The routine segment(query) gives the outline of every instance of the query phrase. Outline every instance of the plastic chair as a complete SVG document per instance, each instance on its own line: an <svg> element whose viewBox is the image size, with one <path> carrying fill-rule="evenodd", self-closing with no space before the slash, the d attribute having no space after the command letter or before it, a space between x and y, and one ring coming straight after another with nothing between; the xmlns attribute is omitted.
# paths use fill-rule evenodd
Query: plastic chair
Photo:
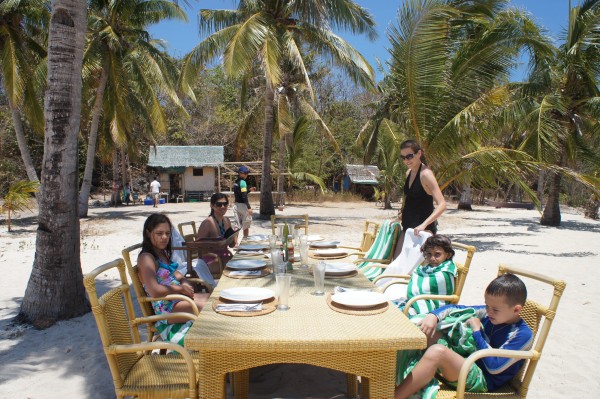
<svg viewBox="0 0 600 399"><path fill-rule="evenodd" d="M297 229L304 228L305 232L304 234L308 235L308 221L309 215L305 214L303 215L271 215L271 222L272 234L276 234L276 228L277 220L279 220L290 223L294 223ZM303 221L303 223L298 223L299 220Z"/></svg>
<svg viewBox="0 0 600 399"><path fill-rule="evenodd" d="M456 242L452 242L453 249L466 253L466 257L464 263L459 262L455 260L455 264L457 268L457 276L455 281L453 294L449 295L443 295L425 294L412 297L406 304L403 311L408 317L411 306L417 301L426 299L433 300L442 300L451 303L457 304L460 300L461 296L474 254L476 251L476 247ZM385 294L389 299L397 299L401 297L406 297L406 287L411 276L407 274L393 274L382 274L373 281ZM394 289L394 286L400 284L404 286L400 291ZM417 265L424 261L421 255L421 259Z"/></svg>
<svg viewBox="0 0 600 399"><path fill-rule="evenodd" d="M95 269L84 276L84 284L87 291L112 376L117 398L121 399L130 396L154 398L197 398L198 394L197 386L198 382L195 366L190 352L178 345L170 342L151 342L141 343L138 325L145 323L149 323L174 317L187 317L195 321L196 316L186 313L177 313L157 315L149 317L136 318L125 272L125 264L123 259L117 259ZM117 268L120 278L120 285L111 289L99 298L96 287L96 277ZM165 355L151 353L155 350L167 350L173 352Z"/></svg>
<svg viewBox="0 0 600 399"><path fill-rule="evenodd" d="M498 275L509 273L539 281L553 287L552 296L548 305L543 305L535 301L528 299L521 313L522 318L532 330L535 342L533 348L527 351L514 351L498 349L488 349L476 351L467 358L460 371L456 390L443 384L436 396L439 399L450 399L479 398L488 397L508 399L522 399L526 398L530 384L553 321L556 315L557 308L566 285L564 281L521 269L508 266L500 265ZM528 359L520 373L508 384L493 393L481 393L475 394L465 393L465 383L468 372L475 361L488 356L494 356L518 359Z"/></svg>

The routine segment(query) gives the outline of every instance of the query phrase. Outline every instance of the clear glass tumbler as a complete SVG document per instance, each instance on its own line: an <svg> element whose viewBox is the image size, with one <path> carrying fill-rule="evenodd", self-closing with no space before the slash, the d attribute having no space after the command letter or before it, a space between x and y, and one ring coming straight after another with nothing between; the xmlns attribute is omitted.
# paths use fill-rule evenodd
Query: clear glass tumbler
<svg viewBox="0 0 600 399"><path fill-rule="evenodd" d="M276 284L278 295L278 301L277 310L289 310L289 298L291 283L291 274L277 273L276 276Z"/></svg>
<svg viewBox="0 0 600 399"><path fill-rule="evenodd" d="M315 291L311 294L315 295L320 296L324 295L324 289L325 269L326 267L325 262L321 261L314 265L312 269L314 279Z"/></svg>

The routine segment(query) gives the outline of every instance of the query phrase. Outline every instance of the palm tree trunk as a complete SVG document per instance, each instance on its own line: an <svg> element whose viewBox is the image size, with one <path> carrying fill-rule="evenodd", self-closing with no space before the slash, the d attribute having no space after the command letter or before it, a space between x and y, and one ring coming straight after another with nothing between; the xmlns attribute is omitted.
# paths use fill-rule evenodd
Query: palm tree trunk
<svg viewBox="0 0 600 399"><path fill-rule="evenodd" d="M119 162L118 151L115 147L113 151L112 174L112 187L111 202L111 206L115 207L122 204L119 197Z"/></svg>
<svg viewBox="0 0 600 399"><path fill-rule="evenodd" d="M585 217L597 220L599 219L599 214L600 200L599 196L593 193L592 193L590 197L586 203L584 209L585 209L584 214Z"/></svg>
<svg viewBox="0 0 600 399"><path fill-rule="evenodd" d="M470 185L466 184L461 188L463 188L460 199L459 200L458 209L472 211L472 195Z"/></svg>
<svg viewBox="0 0 600 399"><path fill-rule="evenodd" d="M275 214L274 206L272 196L271 160L272 156L272 147L274 124L273 104L274 100L274 91L270 83L267 81L265 92L265 103L264 107L265 113L263 147L263 159L261 183L261 194L259 219L269 220L271 215Z"/></svg>
<svg viewBox="0 0 600 399"><path fill-rule="evenodd" d="M551 172L550 183L548 198L547 202L542 215L541 222L542 225L555 226L560 226L561 220L560 204L559 201L560 197L561 181L562 177L559 173Z"/></svg>
<svg viewBox="0 0 600 399"><path fill-rule="evenodd" d="M280 207L284 205L282 200L283 196L281 193L283 192L283 176L280 174L283 173L285 169L285 155L286 139L287 135L283 133L279 143L278 165L279 173L277 177L277 190L279 194L277 197L277 206Z"/></svg>
<svg viewBox="0 0 600 399"><path fill-rule="evenodd" d="M124 196L125 188L128 182L127 177L127 160L126 156L125 147L121 147L121 190L122 190L119 194L119 195L122 199Z"/></svg>
<svg viewBox="0 0 600 399"><path fill-rule="evenodd" d="M88 202L91 188L93 173L94 163L96 151L97 135L100 117L102 112L102 105L104 93L108 78L108 69L106 65L102 70L99 85L96 92L94 107L92 113L92 120L89 135L85 169L79 197L79 218L87 217L88 213Z"/></svg>
<svg viewBox="0 0 600 399"><path fill-rule="evenodd" d="M42 168L36 250L32 271L17 320L33 324L37 328L47 328L59 320L80 316L89 311L89 304L85 297L80 260L80 229L77 206L78 188L78 138L81 114L82 63L86 29L86 16L87 4L85 0L54 0L49 28L48 51L48 87L45 97L45 147Z"/></svg>
<svg viewBox="0 0 600 399"><path fill-rule="evenodd" d="M40 182L32 160L25 136L22 122L20 117L19 110L15 106L10 95L7 95L8 102L10 110L11 110L12 118L18 145L28 178L31 181ZM37 193L36 198L37 200Z"/></svg>

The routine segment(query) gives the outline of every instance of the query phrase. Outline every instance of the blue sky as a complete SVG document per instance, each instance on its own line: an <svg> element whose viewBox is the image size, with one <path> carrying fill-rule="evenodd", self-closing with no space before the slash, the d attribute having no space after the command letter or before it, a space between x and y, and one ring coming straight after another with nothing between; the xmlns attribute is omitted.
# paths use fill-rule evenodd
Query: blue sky
<svg viewBox="0 0 600 399"><path fill-rule="evenodd" d="M201 41L197 26L197 13L199 9L230 9L236 7L237 1L231 0L188 0L193 4L192 8L185 8L189 20L187 23L179 22L162 22L152 27L150 31L154 38L166 40L169 53L177 57L182 57ZM377 41L371 43L366 37L355 36L345 33L339 33L342 37L353 45L370 63L377 70L376 57L383 62L389 57L386 49L389 45L386 34L386 29L390 24L395 23L397 11L403 0L356 0L359 4L371 11L377 23L379 37ZM514 6L530 12L538 23L546 28L557 45L561 34L567 24L568 0L511 0ZM513 79L520 79L524 74L525 66L520 66L513 75ZM381 79L381 74L377 72L377 80ZM578 0L572 0L573 5L577 4Z"/></svg>

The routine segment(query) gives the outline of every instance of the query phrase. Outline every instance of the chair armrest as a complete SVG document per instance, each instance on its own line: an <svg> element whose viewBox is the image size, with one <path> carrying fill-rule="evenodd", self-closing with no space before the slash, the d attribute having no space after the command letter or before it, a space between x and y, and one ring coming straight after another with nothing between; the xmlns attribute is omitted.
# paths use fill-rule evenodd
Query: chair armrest
<svg viewBox="0 0 600 399"><path fill-rule="evenodd" d="M181 294L170 294L163 297L144 297L140 299L143 301L148 302L162 300L169 300L174 301L172 300L185 301L187 302L191 305L195 315L199 315L199 311L196 304L193 299Z"/></svg>
<svg viewBox="0 0 600 399"><path fill-rule="evenodd" d="M475 352L465 359L460 371L457 383L456 399L464 399L466 380L470 369L475 362L480 359L486 357L500 357L520 359L537 359L540 357L540 353L534 350L522 351L495 349L483 349Z"/></svg>
<svg viewBox="0 0 600 399"><path fill-rule="evenodd" d="M387 283L386 286L391 285L392 283L396 284L397 283L407 283L411 276L410 275L396 274L387 274L385 275L380 275L375 278L372 282L375 283L379 280L385 278L404 279L408 280L405 282L400 280ZM382 268L385 268L389 265L381 265Z"/></svg>
<svg viewBox="0 0 600 399"><path fill-rule="evenodd" d="M361 263L365 262L372 263L376 263L376 265L369 265L369 267L377 267L385 269L390 262L390 260L382 259L362 258L355 260L354 263Z"/></svg>
<svg viewBox="0 0 600 399"><path fill-rule="evenodd" d="M170 342L159 341L157 342L153 342L124 345L111 345L105 348L105 352L108 354L131 353L144 352L151 352L156 349L161 350L170 350L180 354L182 357L186 365L189 377L189 382L190 392L196 392L196 371L192 357L188 350L177 344Z"/></svg>
<svg viewBox="0 0 600 399"><path fill-rule="evenodd" d="M183 318L190 319L187 321L193 321L197 320L198 315L193 314L185 312L175 312L173 313L166 313L154 315L150 316L138 317L133 320L133 324L138 325L144 323L154 323L158 321L171 319L176 318Z"/></svg>
<svg viewBox="0 0 600 399"><path fill-rule="evenodd" d="M362 249L358 247L346 246L342 245L338 245L337 248L353 249L354 250L360 251Z"/></svg>
<svg viewBox="0 0 600 399"><path fill-rule="evenodd" d="M204 280L198 277L186 277L186 280L195 284L199 284L206 288L206 289L208 293L212 293L213 289L213 287Z"/></svg>
<svg viewBox="0 0 600 399"><path fill-rule="evenodd" d="M404 308L404 312L407 317L410 307L411 309L412 304L419 300L432 299L439 300L443 300L454 303L458 303L459 299L460 299L458 295L443 295L427 294L418 295L413 297L407 301Z"/></svg>

